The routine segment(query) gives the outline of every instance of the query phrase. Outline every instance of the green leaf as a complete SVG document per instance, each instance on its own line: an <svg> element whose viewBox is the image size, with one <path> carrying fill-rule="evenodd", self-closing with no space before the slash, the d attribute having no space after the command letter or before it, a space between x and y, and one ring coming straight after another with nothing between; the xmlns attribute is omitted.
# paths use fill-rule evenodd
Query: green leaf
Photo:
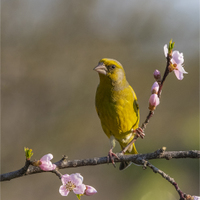
<svg viewBox="0 0 200 200"><path fill-rule="evenodd" d="M80 200L81 198L81 196L85 195L83 194L76 194L77 198Z"/></svg>
<svg viewBox="0 0 200 200"><path fill-rule="evenodd" d="M31 149L24 147L25 155L27 160L31 160L30 159L33 155L32 149Z"/></svg>
<svg viewBox="0 0 200 200"><path fill-rule="evenodd" d="M76 194L77 198L80 200L80 196L82 196L80 194Z"/></svg>
<svg viewBox="0 0 200 200"><path fill-rule="evenodd" d="M172 42L172 38L169 43L168 52L171 53L172 53L173 47L174 49L175 42Z"/></svg>

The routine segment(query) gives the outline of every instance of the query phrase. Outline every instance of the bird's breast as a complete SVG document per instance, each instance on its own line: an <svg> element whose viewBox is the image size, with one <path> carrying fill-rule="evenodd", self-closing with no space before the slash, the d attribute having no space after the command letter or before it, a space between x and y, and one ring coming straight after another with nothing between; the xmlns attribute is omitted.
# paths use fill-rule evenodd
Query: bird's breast
<svg viewBox="0 0 200 200"><path fill-rule="evenodd" d="M104 91L98 91L96 97L96 106L99 117L101 121L102 127L104 131L107 135L113 135L116 139L120 139L124 138L129 137L132 128L134 124L137 119L137 117L133 107L133 95L127 95L121 93L123 92L108 92Z"/></svg>

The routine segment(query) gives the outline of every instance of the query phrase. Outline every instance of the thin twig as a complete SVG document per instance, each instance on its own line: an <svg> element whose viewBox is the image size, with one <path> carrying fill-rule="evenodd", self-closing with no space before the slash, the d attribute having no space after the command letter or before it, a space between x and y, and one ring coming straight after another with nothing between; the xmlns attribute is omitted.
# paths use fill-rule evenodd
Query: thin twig
<svg viewBox="0 0 200 200"><path fill-rule="evenodd" d="M161 152L163 151L159 150L152 153L142 154L125 155L120 153L116 153L119 158L120 159L114 159L115 162L130 161L137 164L142 165L143 165L143 160L162 159L167 159L167 160L175 158L175 159L184 158L200 158L200 151L195 150L189 151L167 151ZM57 167L58 168L54 171L51 172L55 173L59 178L63 175L57 170L59 169L70 168L87 166L91 166L103 164L107 164L108 163L107 158L107 156L104 157L98 157L85 159L73 160L67 160L66 156L59 161L54 163ZM28 175L45 172L40 169L40 168L35 166L29 165L28 169L27 169L23 167L23 168L19 170L16 171L3 174L0 175L0 181L6 181L26 175ZM109 160L109 163L111 163L111 160ZM23 174L21 170L23 169Z"/></svg>
<svg viewBox="0 0 200 200"><path fill-rule="evenodd" d="M145 160L144 163L144 164L153 170L153 172L157 173L159 174L174 186L180 197L180 200L184 200L185 199L184 196L187 195L183 193L180 189L178 185L173 178L172 178L167 174L161 170L154 166L149 162Z"/></svg>
<svg viewBox="0 0 200 200"><path fill-rule="evenodd" d="M151 117L153 116L154 112L155 111L149 111L149 113L146 118L146 119L142 125L141 127L143 130L143 132L146 128L147 124L148 124Z"/></svg>
<svg viewBox="0 0 200 200"><path fill-rule="evenodd" d="M31 164L31 161L26 159L26 161L24 167L21 168L21 169L11 172L4 174L1 175L0 180L0 181L9 180L16 178L21 177L25 175L28 169Z"/></svg>
<svg viewBox="0 0 200 200"><path fill-rule="evenodd" d="M167 58L167 61L165 71L163 77L161 81L161 84L159 85L158 96L159 97L160 97L161 91L165 80L169 73L169 68L172 56L171 54L168 54L166 60Z"/></svg>
<svg viewBox="0 0 200 200"><path fill-rule="evenodd" d="M161 81L159 79L159 89L157 94L160 99L161 92L164 82L170 71L169 72L169 67L171 63L171 60L170 62L172 55L170 54L168 54L166 60L167 58L167 62L164 74ZM148 115L147 115L146 119L142 125L140 129L144 132L144 131L146 128L147 124L148 124L151 117L152 117L154 113L155 112L150 110ZM140 135L141 133L137 131L137 128L136 131L139 134L136 134L132 140L121 152L121 153L125 153L134 142L135 144L135 142ZM144 138L144 136L141 136L141 138Z"/></svg>

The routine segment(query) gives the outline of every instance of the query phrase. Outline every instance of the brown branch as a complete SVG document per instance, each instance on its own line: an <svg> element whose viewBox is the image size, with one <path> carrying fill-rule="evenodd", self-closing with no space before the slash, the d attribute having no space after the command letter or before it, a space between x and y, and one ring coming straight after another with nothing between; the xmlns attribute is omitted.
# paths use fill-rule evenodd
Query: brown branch
<svg viewBox="0 0 200 200"><path fill-rule="evenodd" d="M147 161L145 161L145 165L152 169L153 171L154 172L159 174L174 186L180 197L180 200L184 200L186 195L186 194L183 193L178 186L178 185L173 178L172 178L164 172L156 167L152 165L152 164Z"/></svg>
<svg viewBox="0 0 200 200"><path fill-rule="evenodd" d="M169 67L171 63L170 61L172 57L171 53L170 55L169 53L166 59L167 59L167 61L165 71L162 79L159 87L158 93L158 97L160 97L161 92L164 82L170 71L169 72Z"/></svg>
<svg viewBox="0 0 200 200"><path fill-rule="evenodd" d="M144 170L147 167L151 168L155 173L158 173L169 182L174 186L180 197L180 200L190 200L195 199L191 195L183 193L178 186L174 179L161 170L152 165L148 160L157 159L163 159L163 158L168 160L170 159L191 158L200 158L200 151L196 150L186 151L165 151L165 147L162 148L152 153L143 154L131 155L125 155L121 153L116 154L120 158L118 159L115 158L115 162L130 161L131 161L136 164L142 165ZM91 158L87 159L73 160L67 160L67 156L63 156L63 158L59 161L55 163L53 163L57 166L55 170L49 172L55 173L61 180L62 175L59 170L60 169L78 167L88 166L95 165L104 164L108 163L107 159L107 155L106 157ZM31 161L27 160L26 161L25 166L22 168L16 171L7 173L0 176L0 181L5 181L24 176L39 173L45 172L46 171L42 171L39 167L33 166ZM111 160L109 160L109 163L111 163Z"/></svg>
<svg viewBox="0 0 200 200"><path fill-rule="evenodd" d="M119 153L117 154L119 158L114 160L115 162L130 161L131 161L136 164L143 165L143 160L162 159L164 159L163 158L168 160L174 158L174 159L185 158L200 158L200 151L195 150L189 151L165 151L162 149L156 151L152 153L143 154L131 155L126 155ZM53 163L57 166L56 170L52 171L54 173L60 178L63 175L57 170L59 169L70 168L88 166L104 164L108 164L107 157L98 157L85 159L73 160L67 160L67 159L66 155L60 161ZM16 171L3 174L1 174L0 179L0 181L7 181L16 178L24 176L44 172L38 167L30 165L30 160L28 164L26 163L24 167ZM111 160L109 160L109 163L111 163Z"/></svg>
<svg viewBox="0 0 200 200"><path fill-rule="evenodd" d="M3 173L0 177L0 181L9 180L20 177L24 176L28 169L31 164L31 161L30 160L26 160L24 167L21 168L21 169L11 172L4 174Z"/></svg>
<svg viewBox="0 0 200 200"><path fill-rule="evenodd" d="M143 136L144 130L145 130L147 125L148 125L150 118L153 116L154 112L155 111L150 110L147 116L145 121L143 123L141 127L142 128L139 128L133 131L137 132L137 133L132 140L121 152L121 153L125 153L134 142L135 144L135 140L136 141L138 137L144 138L144 134ZM165 80L169 74L170 70L169 72L169 66L171 65L171 61L170 61L172 57L171 53L168 53L167 57L166 60L167 58L166 66L164 74L162 78L162 81L161 79L161 75L158 80L157 78L156 81L157 81L159 85L159 89L157 94L159 98L161 97L161 93L163 85Z"/></svg>

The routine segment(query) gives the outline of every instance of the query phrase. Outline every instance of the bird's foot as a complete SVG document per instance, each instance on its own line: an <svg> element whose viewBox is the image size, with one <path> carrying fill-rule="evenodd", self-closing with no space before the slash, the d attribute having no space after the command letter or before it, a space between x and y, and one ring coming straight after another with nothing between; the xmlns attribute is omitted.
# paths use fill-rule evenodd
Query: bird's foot
<svg viewBox="0 0 200 200"><path fill-rule="evenodd" d="M142 138L142 140L145 136L144 130L143 129L139 127L139 128L136 129L132 132L135 132L137 136Z"/></svg>
<svg viewBox="0 0 200 200"><path fill-rule="evenodd" d="M109 162L109 158L110 158L112 163L115 168L116 166L114 160L113 156L114 158L115 156L118 160L119 158L114 152L113 154L112 148L111 148L108 153L107 160L108 164Z"/></svg>

